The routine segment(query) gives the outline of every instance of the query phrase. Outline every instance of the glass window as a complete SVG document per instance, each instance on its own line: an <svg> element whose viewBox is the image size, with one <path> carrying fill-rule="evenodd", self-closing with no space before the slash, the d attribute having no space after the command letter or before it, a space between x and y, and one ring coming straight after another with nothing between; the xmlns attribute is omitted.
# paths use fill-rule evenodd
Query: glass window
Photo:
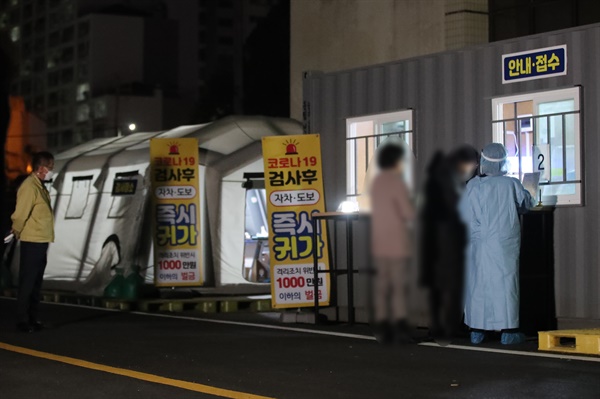
<svg viewBox="0 0 600 399"><path fill-rule="evenodd" d="M78 219L82 217L86 208L91 184L93 176L83 176L79 177L73 177L71 194L65 217L67 219Z"/></svg>
<svg viewBox="0 0 600 399"><path fill-rule="evenodd" d="M54 87L58 85L59 79L59 73L57 72L52 72L48 74L48 86L50 87Z"/></svg>
<svg viewBox="0 0 600 399"><path fill-rule="evenodd" d="M571 89L536 93L511 97L492 99L493 113L493 141L505 144L508 152L509 175L522 180L525 173L540 172L541 202L552 205L582 205L582 184L581 162L582 156L580 124L580 89L576 87Z"/></svg>
<svg viewBox="0 0 600 399"><path fill-rule="evenodd" d="M135 184L128 186L134 188L134 192L132 193L117 195L113 193L113 197L110 209L109 208L108 218L121 218L129 212L138 188L140 184L141 176L138 171L132 171L134 172L117 173L115 177L115 181L121 180L126 181L135 180Z"/></svg>
<svg viewBox="0 0 600 399"><path fill-rule="evenodd" d="M75 30L73 26L69 26L71 27L65 28L62 32L62 43L66 43L73 40L74 36Z"/></svg>
<svg viewBox="0 0 600 399"><path fill-rule="evenodd" d="M100 100L96 100L94 104L94 117L95 119L104 118L107 116L107 108L106 101L102 99Z"/></svg>
<svg viewBox="0 0 600 399"><path fill-rule="evenodd" d="M266 193L263 180L253 180L253 189L246 189L245 214L245 228L244 261L242 271L243 276L248 281L259 283L266 283L270 281L270 276L268 236L269 225L267 220Z"/></svg>
<svg viewBox="0 0 600 399"><path fill-rule="evenodd" d="M375 172L374 157L377 148L388 140L396 140L406 146L407 154L405 161L405 176L407 184L411 189L413 184L414 146L413 110L406 110L397 112L346 119L347 133L347 143L346 147L347 155L347 193L348 199L357 201L360 208L368 205L365 193L369 177Z"/></svg>
<svg viewBox="0 0 600 399"><path fill-rule="evenodd" d="M16 26L11 29L11 33L10 35L12 42L17 42L20 38L20 28L17 26Z"/></svg>
<svg viewBox="0 0 600 399"><path fill-rule="evenodd" d="M78 25L78 37L80 38L88 35L89 34L90 26L89 21L83 21L85 22L80 22Z"/></svg>
<svg viewBox="0 0 600 399"><path fill-rule="evenodd" d="M88 104L80 104L77 108L77 122L84 122L89 120L90 108Z"/></svg>
<svg viewBox="0 0 600 399"><path fill-rule="evenodd" d="M82 101L87 100L90 96L90 84L88 83L82 83L77 86L76 99L78 101Z"/></svg>
<svg viewBox="0 0 600 399"><path fill-rule="evenodd" d="M74 76L73 69L74 68L69 68L67 69L63 69L61 75L61 82L64 84L72 82Z"/></svg>
<svg viewBox="0 0 600 399"><path fill-rule="evenodd" d="M57 31L53 32L52 32L49 37L49 46L54 47L55 47L59 44L60 40L60 33Z"/></svg>
<svg viewBox="0 0 600 399"><path fill-rule="evenodd" d="M88 43L79 43L78 46L77 51L79 60L87 57L89 53L89 47Z"/></svg>
<svg viewBox="0 0 600 399"><path fill-rule="evenodd" d="M4 13L0 14L0 29L6 29L8 25L9 19L8 14Z"/></svg>

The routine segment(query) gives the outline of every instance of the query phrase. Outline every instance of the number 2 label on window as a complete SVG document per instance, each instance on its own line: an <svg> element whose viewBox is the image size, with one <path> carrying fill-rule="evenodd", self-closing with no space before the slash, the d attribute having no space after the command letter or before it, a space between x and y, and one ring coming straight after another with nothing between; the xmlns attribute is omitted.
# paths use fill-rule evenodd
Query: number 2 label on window
<svg viewBox="0 0 600 399"><path fill-rule="evenodd" d="M548 168L546 163L548 159L548 151L549 149L547 144L543 144L539 145L533 146L533 172L540 172L540 181L545 181L549 180Z"/></svg>

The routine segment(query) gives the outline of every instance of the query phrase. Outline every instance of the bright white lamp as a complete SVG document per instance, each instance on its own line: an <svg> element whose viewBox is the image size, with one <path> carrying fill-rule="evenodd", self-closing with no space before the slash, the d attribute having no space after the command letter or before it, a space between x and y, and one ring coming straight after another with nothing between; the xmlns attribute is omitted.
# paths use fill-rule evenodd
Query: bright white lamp
<svg viewBox="0 0 600 399"><path fill-rule="evenodd" d="M348 213L352 213L360 211L359 210L358 203L354 201L344 201L339 205L338 210L338 212Z"/></svg>
<svg viewBox="0 0 600 399"><path fill-rule="evenodd" d="M132 131L136 130L136 124L134 123L130 123L128 127L130 131Z"/></svg>

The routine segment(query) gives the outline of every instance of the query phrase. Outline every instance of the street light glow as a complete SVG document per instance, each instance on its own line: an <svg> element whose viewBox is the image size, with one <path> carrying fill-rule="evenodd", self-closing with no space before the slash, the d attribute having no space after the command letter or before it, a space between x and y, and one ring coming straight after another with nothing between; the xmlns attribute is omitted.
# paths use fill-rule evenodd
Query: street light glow
<svg viewBox="0 0 600 399"><path fill-rule="evenodd" d="M129 127L128 125L130 131L134 131L136 129L136 125L135 123L131 123L130 125L129 123Z"/></svg>

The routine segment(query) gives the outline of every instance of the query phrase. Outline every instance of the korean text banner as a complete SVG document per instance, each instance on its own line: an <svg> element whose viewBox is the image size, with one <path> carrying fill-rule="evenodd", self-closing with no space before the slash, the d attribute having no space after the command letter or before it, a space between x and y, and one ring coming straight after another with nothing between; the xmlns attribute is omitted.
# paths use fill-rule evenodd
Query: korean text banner
<svg viewBox="0 0 600 399"><path fill-rule="evenodd" d="M152 139L150 145L151 164L153 234L154 238L155 286L201 286L203 281L200 231L199 154L197 138L167 138L165 139Z"/></svg>
<svg viewBox="0 0 600 399"><path fill-rule="evenodd" d="M280 136L264 137L262 141L268 213L272 303L274 308L302 307L314 306L314 284L318 284L319 303L328 306L330 299L330 287L329 274L322 274L315 283L314 272L313 250L317 250L319 259L318 266L320 270L329 270L328 244L325 229L318 226L318 248L313 248L312 239L312 213L325 211L323 187L320 139L319 135L299 135L297 136Z"/></svg>
<svg viewBox="0 0 600 399"><path fill-rule="evenodd" d="M567 74L567 45L545 48L523 52L508 54L502 56L503 68L503 83L509 83L558 76Z"/></svg>

